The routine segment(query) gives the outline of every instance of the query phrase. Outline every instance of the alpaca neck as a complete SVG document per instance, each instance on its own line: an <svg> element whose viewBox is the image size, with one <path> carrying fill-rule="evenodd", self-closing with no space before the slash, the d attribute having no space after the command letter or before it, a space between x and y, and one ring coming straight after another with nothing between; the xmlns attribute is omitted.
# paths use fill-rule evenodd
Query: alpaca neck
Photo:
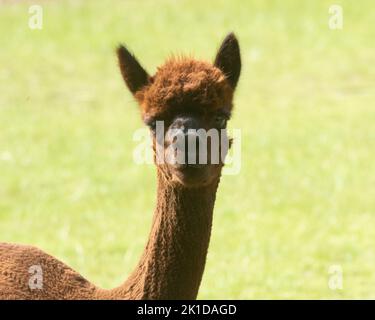
<svg viewBox="0 0 375 320"><path fill-rule="evenodd" d="M119 294L126 298L153 299L195 299L197 295L204 269L210 236L213 210L218 183L217 181L211 185L197 188L188 188L173 184L165 180L161 173L158 173L158 182L157 203L149 239L138 266L123 286L119 288Z"/></svg>

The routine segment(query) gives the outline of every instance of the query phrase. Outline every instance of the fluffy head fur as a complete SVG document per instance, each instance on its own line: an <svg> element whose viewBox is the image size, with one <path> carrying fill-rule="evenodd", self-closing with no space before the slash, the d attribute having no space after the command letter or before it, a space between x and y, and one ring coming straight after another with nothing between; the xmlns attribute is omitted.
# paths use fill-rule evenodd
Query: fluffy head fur
<svg viewBox="0 0 375 320"><path fill-rule="evenodd" d="M239 78L241 67L240 51L238 42L234 34L230 32L224 40L217 53L213 64L184 57L175 57L171 58L163 65L159 67L155 75L151 77L140 64L133 54L130 53L127 48L122 45L118 47L117 52L121 72L127 86L141 106L142 114L144 118L168 113L173 109L179 108L185 111L194 106L214 111L218 108L223 108L230 112L232 105L232 97Z"/></svg>
<svg viewBox="0 0 375 320"><path fill-rule="evenodd" d="M163 65L159 67L155 75L150 79L149 84L136 93L136 98L140 102L142 113L144 117L155 117L166 116L170 113L177 113L181 111L191 111L192 108L200 108L201 112L210 111L214 111L219 108L225 108L229 113L232 108L232 102L233 90L222 71L218 68L207 62L199 61L184 57L170 59Z"/></svg>

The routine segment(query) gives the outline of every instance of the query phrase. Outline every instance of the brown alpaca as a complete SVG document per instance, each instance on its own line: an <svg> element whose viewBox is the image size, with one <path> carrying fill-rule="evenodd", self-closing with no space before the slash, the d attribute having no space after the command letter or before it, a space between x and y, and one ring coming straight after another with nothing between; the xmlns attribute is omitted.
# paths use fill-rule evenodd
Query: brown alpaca
<svg viewBox="0 0 375 320"><path fill-rule="evenodd" d="M206 164L173 164L156 162L158 182L157 191L157 202L149 239L137 267L124 284L112 290L104 290L93 285L76 272L55 258L34 247L4 243L0 244L0 299L196 299L204 269L210 236L214 202L223 164L222 160L217 164L210 162ZM231 114L233 93L239 77L241 66L238 42L234 34L228 34L218 52L214 63L202 62L187 58L172 58L159 68L154 76L149 76L131 53L121 45L117 51L121 72L127 86L140 105L143 120L151 128L154 152L160 143L155 132L155 121L163 120L166 131L163 149L164 154L173 141L167 134L172 128L178 128L187 136L191 136L191 131L185 129L213 128L225 130L227 121ZM189 156L189 151L185 150L185 156Z"/></svg>

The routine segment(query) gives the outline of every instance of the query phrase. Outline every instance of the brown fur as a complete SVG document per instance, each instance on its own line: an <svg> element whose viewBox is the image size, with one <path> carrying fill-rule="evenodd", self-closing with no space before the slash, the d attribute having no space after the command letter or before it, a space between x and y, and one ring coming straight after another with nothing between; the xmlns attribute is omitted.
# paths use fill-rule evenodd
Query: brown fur
<svg viewBox="0 0 375 320"><path fill-rule="evenodd" d="M162 175L158 173L158 181L157 204L149 239L138 265L125 283L119 287L111 290L100 289L89 282L76 272L55 258L34 247L0 243L0 299L132 299L192 299L196 297L203 272L210 235L213 208L218 180L209 186L188 189L171 184L164 179ZM34 265L40 265L43 271L43 289L30 289L29 284L30 274L27 270Z"/></svg>
<svg viewBox="0 0 375 320"><path fill-rule="evenodd" d="M172 179L173 173L168 166L157 165L158 185L156 207L149 239L137 267L123 285L111 290L105 290L93 285L76 272L55 258L34 247L28 246L0 243L0 299L196 299L204 269L211 231L212 216L216 193L220 178L221 165L211 172L209 182L191 187ZM178 114L193 110L206 114L207 127L218 109L231 112L233 92L238 79L240 67L239 48L234 35L230 33L217 53L215 65L186 58L172 58L161 67L153 77L149 76L131 53L121 46L118 50L120 68L125 82L140 104L143 118L155 117L165 120L172 114ZM43 287L31 289L29 285L30 276L29 267L39 265L43 272Z"/></svg>
<svg viewBox="0 0 375 320"><path fill-rule="evenodd" d="M198 61L188 58L181 57L168 60L163 66L159 68L155 76L151 78L151 84L139 91L136 95L137 100L141 103L142 113L145 116L154 116L159 115L163 116L167 113L176 112L187 109L193 106L200 106L207 111L214 111L217 107L225 107L229 112L232 107L231 103L233 91L222 72L217 68L208 62ZM176 107L181 110L176 111Z"/></svg>

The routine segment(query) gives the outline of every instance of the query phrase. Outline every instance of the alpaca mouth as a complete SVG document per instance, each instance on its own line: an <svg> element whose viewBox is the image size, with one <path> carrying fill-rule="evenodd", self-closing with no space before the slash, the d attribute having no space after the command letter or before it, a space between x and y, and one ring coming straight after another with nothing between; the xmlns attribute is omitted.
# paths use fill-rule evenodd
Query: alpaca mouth
<svg viewBox="0 0 375 320"><path fill-rule="evenodd" d="M179 171L186 172L193 171L197 171L205 169L207 166L207 164L177 164L179 165L175 165L175 169Z"/></svg>
<svg viewBox="0 0 375 320"><path fill-rule="evenodd" d="M205 164L181 164L173 167L174 175L180 183L186 186L198 186L203 185L209 182L210 178L210 174L209 165Z"/></svg>
<svg viewBox="0 0 375 320"><path fill-rule="evenodd" d="M202 169L206 167L206 165L204 164L186 164L184 168L187 169Z"/></svg>

